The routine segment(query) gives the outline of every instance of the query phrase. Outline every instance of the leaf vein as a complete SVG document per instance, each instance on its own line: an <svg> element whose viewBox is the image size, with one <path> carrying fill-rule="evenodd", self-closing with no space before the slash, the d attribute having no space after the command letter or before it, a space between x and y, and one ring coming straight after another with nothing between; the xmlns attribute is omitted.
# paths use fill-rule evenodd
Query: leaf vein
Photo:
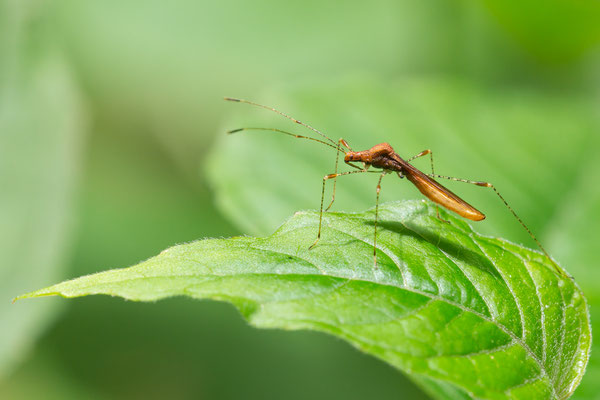
<svg viewBox="0 0 600 400"><path fill-rule="evenodd" d="M525 267L525 270L531 279L532 282L535 289L536 296L538 300L538 304L540 309L542 336L542 361L544 365L546 365L547 349L547 343L546 320L546 315L545 308L542 303L541 294L539 290L539 286L537 285L529 268ZM523 259L521 260L525 263L528 262Z"/></svg>
<svg viewBox="0 0 600 400"><path fill-rule="evenodd" d="M485 250L478 241L474 238L472 234L467 235L472 241L480 250L486 257L491 263L496 270L500 275L504 284L509 291L513 299L515 306L519 313L521 329L521 337L524 342L526 342L526 324L522 306L513 289L505 277L503 271L500 269L492 258Z"/></svg>
<svg viewBox="0 0 600 400"><path fill-rule="evenodd" d="M481 355L485 355L497 353L519 344L515 339L511 339L510 341L504 344L494 347L473 352L462 354L445 354L427 357L425 357L429 359L444 358L466 358L471 359L474 357Z"/></svg>

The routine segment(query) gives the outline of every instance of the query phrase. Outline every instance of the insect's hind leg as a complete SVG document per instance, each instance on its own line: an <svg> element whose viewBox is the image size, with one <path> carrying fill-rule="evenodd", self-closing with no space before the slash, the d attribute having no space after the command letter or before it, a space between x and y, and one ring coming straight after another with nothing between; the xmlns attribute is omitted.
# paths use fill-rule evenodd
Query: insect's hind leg
<svg viewBox="0 0 600 400"><path fill-rule="evenodd" d="M384 170L380 175L376 189L376 204L375 213L374 234L373 251L374 269L378 269L377 264L377 236L378 213L379 202L379 198L381 187L381 183L382 179L388 172Z"/></svg>
<svg viewBox="0 0 600 400"><path fill-rule="evenodd" d="M434 167L433 154L432 150L428 149L426 149L420 153L408 159L407 162L409 162L415 159L426 155L430 155L431 173L433 175L435 175ZM450 223L450 221L443 219L440 215L440 209L438 205L437 204L435 205L436 211L436 217L441 221L445 223Z"/></svg>
<svg viewBox="0 0 600 400"><path fill-rule="evenodd" d="M571 278L565 271L560 268L557 264L550 256L541 243L533 233L516 213L492 183L481 181L476 181L458 178L435 174L426 174L433 178L439 178L471 184L483 187L491 188L521 225L535 242L539 248L552 264L556 271L562 276L567 278Z"/></svg>

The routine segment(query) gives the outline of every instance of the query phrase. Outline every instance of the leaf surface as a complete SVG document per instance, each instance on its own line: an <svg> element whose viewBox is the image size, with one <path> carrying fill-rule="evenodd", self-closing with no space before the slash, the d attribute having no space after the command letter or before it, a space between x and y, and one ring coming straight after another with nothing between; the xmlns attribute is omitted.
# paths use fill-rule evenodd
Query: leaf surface
<svg viewBox="0 0 600 400"><path fill-rule="evenodd" d="M380 207L377 269L373 265L373 210L355 214L329 213L325 215L323 237L313 251L307 249L315 237L319 215L314 212L298 212L268 238L243 237L202 240L169 248L157 256L130 268L112 270L79 278L25 295L20 298L54 295L74 297L92 294L106 294L139 301L150 301L177 295L232 302L252 325L265 328L309 329L330 333L408 373L435 397L462 398L567 398L581 380L587 362L591 341L588 311L584 297L573 281L557 276L546 258L536 252L505 241L478 235L463 221L443 213L452 224L444 224L435 217L435 208L424 201L388 203Z"/></svg>

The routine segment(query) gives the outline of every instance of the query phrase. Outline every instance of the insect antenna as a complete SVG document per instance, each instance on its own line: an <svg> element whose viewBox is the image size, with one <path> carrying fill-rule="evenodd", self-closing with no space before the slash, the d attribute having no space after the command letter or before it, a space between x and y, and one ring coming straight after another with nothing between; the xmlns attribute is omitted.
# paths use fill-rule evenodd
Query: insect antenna
<svg viewBox="0 0 600 400"><path fill-rule="evenodd" d="M250 130L255 130L272 131L281 133L297 138L301 138L318 142L335 149L340 152L344 153L344 151L340 148L324 141L320 140L316 138L304 136L274 128L249 127L240 128L228 131L227 133L230 134L236 133L241 131Z"/></svg>
<svg viewBox="0 0 600 400"><path fill-rule="evenodd" d="M246 100L226 97L224 97L224 100L234 102L239 102L248 104L266 109L274 112L290 120L311 130L326 139L336 147L337 143L320 131L315 128L292 117L274 108Z"/></svg>

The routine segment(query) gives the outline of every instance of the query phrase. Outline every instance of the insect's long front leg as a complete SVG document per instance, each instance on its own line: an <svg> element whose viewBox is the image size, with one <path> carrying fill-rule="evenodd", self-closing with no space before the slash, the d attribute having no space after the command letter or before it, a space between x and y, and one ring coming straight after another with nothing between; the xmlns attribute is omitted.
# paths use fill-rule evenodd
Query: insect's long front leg
<svg viewBox="0 0 600 400"><path fill-rule="evenodd" d="M561 275L565 277L570 278L566 272L562 270L550 256L541 243L508 203L505 199L495 187L494 185L488 182L476 181L453 177L435 174L429 174L427 175L433 178L439 178L466 183L473 184L478 186L491 188L501 200L508 209L521 225L527 232L547 258L550 260L557 272Z"/></svg>
<svg viewBox="0 0 600 400"><path fill-rule="evenodd" d="M380 175L376 189L376 208L375 212L374 235L373 255L374 263L374 268L377 269L377 257L376 253L377 239L377 233L378 215L379 197L381 188L381 184L382 178L386 175L387 171L384 170Z"/></svg>
<svg viewBox="0 0 600 400"><path fill-rule="evenodd" d="M429 149L427 149L416 155L412 157L407 160L409 162L415 159L426 155L430 155L431 173L433 175L435 175L433 156L433 152ZM436 215L439 220L446 223L450 222L440 217L439 207L436 203L435 207L436 209Z"/></svg>
<svg viewBox="0 0 600 400"><path fill-rule="evenodd" d="M319 225L317 237L313 244L309 248L309 250L315 246L319 240L321 235L322 221L323 209L324 201L325 185L327 180L337 178L338 176L342 176L357 173L369 172L368 169L368 165L363 169L353 171L349 171L341 173L337 173L331 174L324 176L323 180L322 191L320 210L319 219Z"/></svg>
<svg viewBox="0 0 600 400"><path fill-rule="evenodd" d="M336 155L335 170L334 175L337 175L338 170L339 160L339 155L341 151L341 145L342 145L347 148L350 149L349 145L348 144L344 139L340 138L338 142L337 147L338 150ZM333 187L332 198L330 204L326 207L325 211L329 210L333 204L335 200L336 186L337 180L337 176L334 179L333 183ZM350 164L347 164L357 168L359 168L354 165Z"/></svg>

